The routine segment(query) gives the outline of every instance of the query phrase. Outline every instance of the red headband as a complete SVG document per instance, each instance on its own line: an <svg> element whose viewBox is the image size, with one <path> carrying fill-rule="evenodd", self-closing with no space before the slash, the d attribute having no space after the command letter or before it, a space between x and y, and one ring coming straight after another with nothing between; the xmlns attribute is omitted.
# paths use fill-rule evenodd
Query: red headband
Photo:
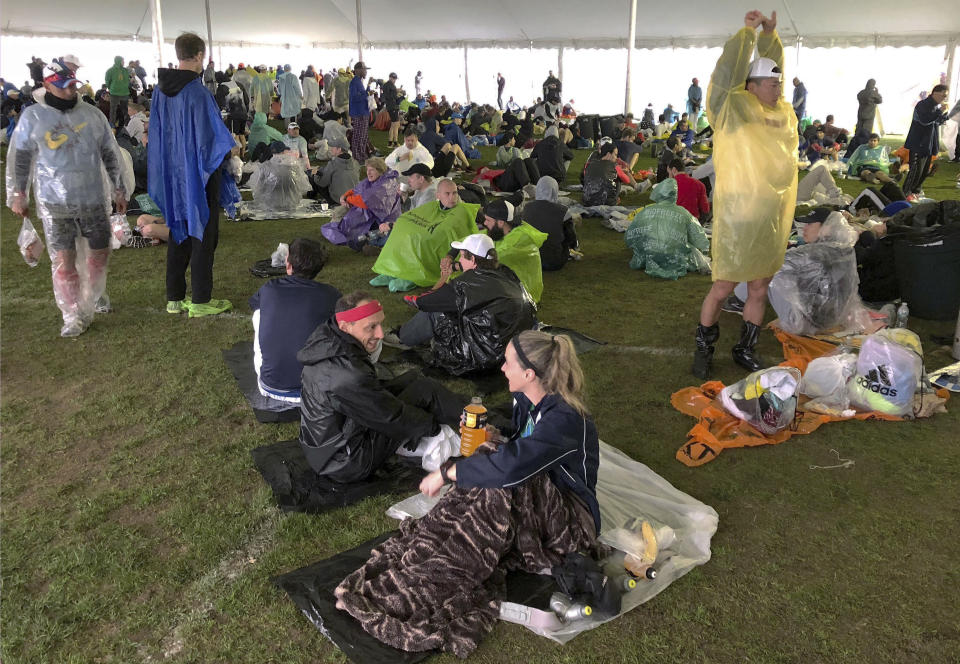
<svg viewBox="0 0 960 664"><path fill-rule="evenodd" d="M338 322L355 322L382 311L382 306L378 301L374 300L342 312L336 313L335 317Z"/></svg>

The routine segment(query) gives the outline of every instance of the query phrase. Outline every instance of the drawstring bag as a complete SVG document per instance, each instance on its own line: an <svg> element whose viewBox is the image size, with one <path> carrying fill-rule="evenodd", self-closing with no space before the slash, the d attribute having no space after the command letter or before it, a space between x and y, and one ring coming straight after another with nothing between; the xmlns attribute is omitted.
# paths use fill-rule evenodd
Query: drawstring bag
<svg viewBox="0 0 960 664"><path fill-rule="evenodd" d="M922 350L919 339L915 333L903 328L882 330L866 338L861 347L856 372L849 385L850 403L859 409L876 411L890 415L901 416L912 414L912 400L922 372Z"/></svg>
<svg viewBox="0 0 960 664"><path fill-rule="evenodd" d="M777 366L752 373L743 380L725 388L720 393L721 403L728 412L749 424L765 435L769 435L786 428L794 419L798 399L797 394L801 376L800 372L797 368Z"/></svg>

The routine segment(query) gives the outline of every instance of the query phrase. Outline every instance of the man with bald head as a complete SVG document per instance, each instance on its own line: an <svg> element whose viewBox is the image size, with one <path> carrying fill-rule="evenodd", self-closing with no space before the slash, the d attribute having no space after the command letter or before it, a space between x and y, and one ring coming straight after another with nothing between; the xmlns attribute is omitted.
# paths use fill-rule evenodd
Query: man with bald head
<svg viewBox="0 0 960 664"><path fill-rule="evenodd" d="M426 287L434 285L440 277L440 260L447 253L451 242L476 232L476 219L480 206L460 201L456 183L445 177L437 183L436 199L402 214L394 223L389 236L372 269L377 275L369 283L373 286L388 286L392 292L404 292L417 286Z"/></svg>
<svg viewBox="0 0 960 664"><path fill-rule="evenodd" d="M411 371L391 381L383 381L378 378L372 358L378 354L384 335L383 327L384 315L380 303L362 291L356 291L337 300L334 315L315 330L296 357L304 366L302 377L300 443L308 463L317 473L332 481L346 483L365 481L406 443L414 447L422 437L438 435L442 423L454 428L467 399L448 390L438 383Z"/></svg>

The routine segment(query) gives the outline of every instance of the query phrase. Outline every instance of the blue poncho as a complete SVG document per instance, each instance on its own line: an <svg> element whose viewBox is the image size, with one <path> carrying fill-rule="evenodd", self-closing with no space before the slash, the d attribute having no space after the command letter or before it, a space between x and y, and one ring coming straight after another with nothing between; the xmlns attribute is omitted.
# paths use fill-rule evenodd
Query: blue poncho
<svg viewBox="0 0 960 664"><path fill-rule="evenodd" d="M162 92L162 86L158 86L152 98L148 148L148 193L161 210L174 243L180 244L188 237L203 238L210 212L205 191L208 180L229 154L235 143L233 137L222 120L214 96L204 87L199 77L183 86L179 92L170 97ZM231 185L237 189L228 176L221 178L220 200L232 199Z"/></svg>

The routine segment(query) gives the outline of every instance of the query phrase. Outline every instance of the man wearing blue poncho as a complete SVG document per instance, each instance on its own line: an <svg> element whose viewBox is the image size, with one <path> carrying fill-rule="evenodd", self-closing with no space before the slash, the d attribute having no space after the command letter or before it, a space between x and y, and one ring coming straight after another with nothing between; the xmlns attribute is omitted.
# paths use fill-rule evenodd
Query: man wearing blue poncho
<svg viewBox="0 0 960 664"><path fill-rule="evenodd" d="M153 96L148 148L148 192L159 207L170 231L167 256L166 287L168 313L188 312L190 317L223 313L233 307L229 300L211 300L214 254L218 240L219 209L221 202L232 204L239 198L231 177L221 177L221 167L235 145L232 135L221 119L214 97L204 86L200 78L205 50L204 41L194 33L184 33L174 42L180 68L158 70L158 86ZM191 269L192 301L186 297L186 272L188 265Z"/></svg>

